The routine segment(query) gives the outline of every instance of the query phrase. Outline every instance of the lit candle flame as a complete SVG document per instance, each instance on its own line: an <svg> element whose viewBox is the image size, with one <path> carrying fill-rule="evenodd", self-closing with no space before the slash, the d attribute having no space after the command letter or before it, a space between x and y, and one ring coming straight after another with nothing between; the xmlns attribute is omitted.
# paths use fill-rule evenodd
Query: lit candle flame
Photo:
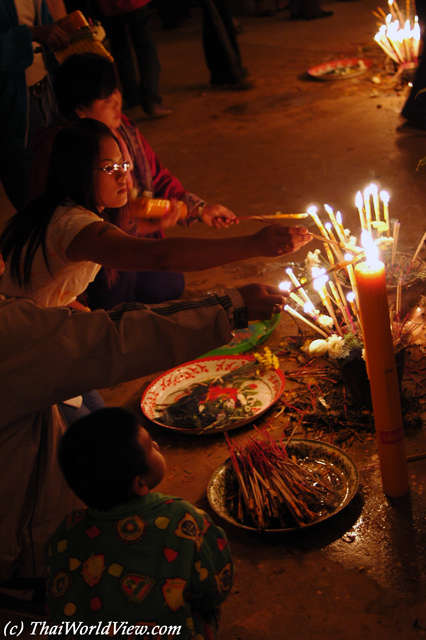
<svg viewBox="0 0 426 640"><path fill-rule="evenodd" d="M339 210L336 214L336 220L339 225L342 225L342 215L340 211Z"/></svg>
<svg viewBox="0 0 426 640"><path fill-rule="evenodd" d="M282 291L290 291L291 289L291 282L287 281L283 281L279 283L278 288Z"/></svg>
<svg viewBox="0 0 426 640"><path fill-rule="evenodd" d="M312 302L306 302L303 308L305 313L312 314L315 310L315 308Z"/></svg>
<svg viewBox="0 0 426 640"><path fill-rule="evenodd" d="M324 288L328 280L329 279L325 269L323 268L313 267L312 270L312 274L315 279L313 282L314 289L318 291Z"/></svg>
<svg viewBox="0 0 426 640"><path fill-rule="evenodd" d="M348 302L353 303L355 299L355 293L352 291L348 293L346 297L348 301Z"/></svg>
<svg viewBox="0 0 426 640"><path fill-rule="evenodd" d="M361 244L365 250L366 258L366 262L368 266L373 268L378 266L379 260L379 251L377 246L374 242L371 235L365 230L363 230L361 236Z"/></svg>
<svg viewBox="0 0 426 640"><path fill-rule="evenodd" d="M307 213L310 213L308 214L313 215L317 213L317 207L313 205L307 208Z"/></svg>

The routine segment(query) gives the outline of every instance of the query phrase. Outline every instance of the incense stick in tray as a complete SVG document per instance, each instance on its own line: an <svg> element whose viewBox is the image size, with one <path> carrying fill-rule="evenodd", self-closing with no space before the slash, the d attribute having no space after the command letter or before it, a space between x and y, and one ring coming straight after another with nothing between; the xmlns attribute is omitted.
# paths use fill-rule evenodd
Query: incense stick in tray
<svg viewBox="0 0 426 640"><path fill-rule="evenodd" d="M275 440L265 432L258 432L257 436L238 444L225 434L230 452L226 475L213 475L208 488L208 497L212 506L221 516L235 524L260 531L289 531L301 529L328 518L342 509L355 495L358 484L358 475L354 463L340 449L320 442L301 440L286 443L282 440Z"/></svg>

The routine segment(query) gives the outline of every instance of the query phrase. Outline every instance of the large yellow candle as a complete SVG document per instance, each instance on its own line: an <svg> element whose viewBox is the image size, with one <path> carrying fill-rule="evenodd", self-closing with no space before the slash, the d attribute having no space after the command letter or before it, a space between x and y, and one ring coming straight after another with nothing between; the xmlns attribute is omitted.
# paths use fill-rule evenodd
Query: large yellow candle
<svg viewBox="0 0 426 640"><path fill-rule="evenodd" d="M363 333L367 367L372 399L377 445L384 493L390 497L401 497L409 491L409 484L404 439L404 434L400 401L400 396L394 350L389 318L389 310L386 287L384 264L377 259L367 257L367 262L360 263L355 266L355 275L358 293L360 317Z"/></svg>

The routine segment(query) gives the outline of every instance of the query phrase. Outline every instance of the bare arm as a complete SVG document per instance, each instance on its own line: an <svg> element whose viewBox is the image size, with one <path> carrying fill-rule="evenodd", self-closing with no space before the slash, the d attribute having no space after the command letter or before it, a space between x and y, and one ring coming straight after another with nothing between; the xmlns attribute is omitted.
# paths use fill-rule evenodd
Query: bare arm
<svg viewBox="0 0 426 640"><path fill-rule="evenodd" d="M295 251L311 240L311 236L306 229L295 227L266 226L256 233L251 235L213 239L195 237L169 238L158 240L130 236L109 223L95 222L82 229L71 242L66 252L67 259L75 262L91 261L104 266L120 270L133 270L198 271L255 257L274 257Z"/></svg>

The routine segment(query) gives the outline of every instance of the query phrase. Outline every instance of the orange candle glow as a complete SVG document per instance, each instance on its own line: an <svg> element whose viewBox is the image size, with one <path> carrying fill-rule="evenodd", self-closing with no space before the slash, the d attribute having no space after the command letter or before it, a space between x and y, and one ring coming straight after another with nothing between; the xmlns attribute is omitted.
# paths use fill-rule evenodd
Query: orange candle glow
<svg viewBox="0 0 426 640"><path fill-rule="evenodd" d="M401 497L409 491L409 485L398 380L392 336L390 326L384 264L378 260L377 248L369 234L364 232L362 238L362 243L366 250L367 261L355 265L355 275L358 293L360 317L365 349L367 369L370 385L383 489L385 494L390 497Z"/></svg>

